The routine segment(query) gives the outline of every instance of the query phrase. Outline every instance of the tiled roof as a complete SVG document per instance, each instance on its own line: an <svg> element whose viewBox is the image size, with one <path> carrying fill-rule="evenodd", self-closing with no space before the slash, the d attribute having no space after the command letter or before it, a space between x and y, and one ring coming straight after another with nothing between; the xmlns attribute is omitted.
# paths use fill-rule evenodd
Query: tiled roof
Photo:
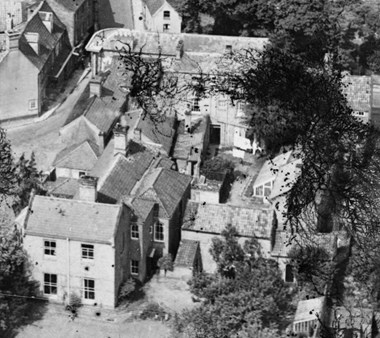
<svg viewBox="0 0 380 338"><path fill-rule="evenodd" d="M175 266L178 266L193 267L196 257L200 242L198 241L183 239L180 244L175 261Z"/></svg>
<svg viewBox="0 0 380 338"><path fill-rule="evenodd" d="M169 154L173 144L173 140L175 135L174 125L175 121L173 118L167 117L164 121L160 122L155 122L148 116L141 116L136 126L136 129L139 129L144 136L154 143L160 144L167 154Z"/></svg>
<svg viewBox="0 0 380 338"><path fill-rule="evenodd" d="M205 54L215 53L220 55L224 54L227 45L231 45L233 49L237 50L250 48L262 50L269 40L266 38L255 38L247 37L225 36L194 34L180 33L181 34L165 33L131 30L122 28L111 28L99 31L92 37L86 47L87 51L94 51L98 52L100 47L106 50L113 50L124 47L126 43L134 47L134 51L139 51L142 46L144 46L143 51L148 54L157 54L160 46L163 55L176 55L176 48L179 41L182 40L184 44L184 49L185 53L207 53Z"/></svg>
<svg viewBox="0 0 380 338"><path fill-rule="evenodd" d="M141 198L133 198L132 202L131 203L133 209L141 219L141 220L145 221L154 207L156 203L155 201L145 199Z"/></svg>
<svg viewBox="0 0 380 338"><path fill-rule="evenodd" d="M118 116L118 112L111 109L108 106L106 102L104 102L102 98L95 97L87 108L87 110L84 116L94 125L100 130L98 131L108 134L111 130L113 126L116 122Z"/></svg>
<svg viewBox="0 0 380 338"><path fill-rule="evenodd" d="M51 182L48 186L48 194L56 197L67 198L72 199L77 194L79 187L79 183L77 179L68 178L64 178L62 177L57 179L55 182Z"/></svg>
<svg viewBox="0 0 380 338"><path fill-rule="evenodd" d="M229 205L227 204L219 204L201 203L190 201L187 206L182 230L188 230L220 234L229 224L235 227L240 236L251 237L260 237L269 238L272 224L273 211L269 208L258 206L254 208L249 208Z"/></svg>
<svg viewBox="0 0 380 338"><path fill-rule="evenodd" d="M356 76L348 75L343 78L343 91L347 98L347 100L352 109L355 111L369 112L371 104L371 76Z"/></svg>
<svg viewBox="0 0 380 338"><path fill-rule="evenodd" d="M267 160L263 165L254 183L254 187L259 186L263 184L271 181L274 180L280 167L286 164L290 158L291 154L291 151L288 151L287 153L281 154L270 160Z"/></svg>
<svg viewBox="0 0 380 338"><path fill-rule="evenodd" d="M297 307L294 319L294 322L301 322L314 320L318 319L316 314L322 315L322 312L325 300L325 297L320 297L316 298L299 301Z"/></svg>
<svg viewBox="0 0 380 338"><path fill-rule="evenodd" d="M53 0L64 7L70 11L71 11L75 12L83 3L86 0Z"/></svg>
<svg viewBox="0 0 380 338"><path fill-rule="evenodd" d="M86 141L82 142L83 143L73 145L61 151L57 156L53 164L56 167L73 169L84 170L91 170L94 166L98 158L99 154L99 149L97 145L90 141Z"/></svg>
<svg viewBox="0 0 380 338"><path fill-rule="evenodd" d="M100 28L123 27L130 29L133 29L134 24L133 21L133 17L132 0L98 0L99 5L101 9L101 14L98 19Z"/></svg>
<svg viewBox="0 0 380 338"><path fill-rule="evenodd" d="M26 229L26 235L34 235L43 237L58 238L87 241L90 242L113 243L114 236L116 227L119 221L122 206L81 201L40 196L35 196L32 202Z"/></svg>
<svg viewBox="0 0 380 338"><path fill-rule="evenodd" d="M70 144L79 144L87 140L97 145L99 141L99 132L95 130L90 124L88 120L83 116L81 116L71 122L60 129L60 133L62 137L67 140Z"/></svg>
<svg viewBox="0 0 380 338"><path fill-rule="evenodd" d="M161 168L150 169L152 170L148 174L144 176L142 181L134 190L133 194L150 199L154 199L160 203L159 216L165 218L170 218L173 214L179 203L182 199L191 182L192 178L189 176L179 173L175 171Z"/></svg>
<svg viewBox="0 0 380 338"><path fill-rule="evenodd" d="M116 157L108 173L102 179L101 184L99 181L99 200L105 202L114 203L120 200L124 196L129 195L136 184L141 178L150 165L153 160L152 154L148 152L141 152L127 158L119 154Z"/></svg>
<svg viewBox="0 0 380 338"><path fill-rule="evenodd" d="M144 0L144 1L148 8L151 15L153 15L164 5L165 1L166 0Z"/></svg>

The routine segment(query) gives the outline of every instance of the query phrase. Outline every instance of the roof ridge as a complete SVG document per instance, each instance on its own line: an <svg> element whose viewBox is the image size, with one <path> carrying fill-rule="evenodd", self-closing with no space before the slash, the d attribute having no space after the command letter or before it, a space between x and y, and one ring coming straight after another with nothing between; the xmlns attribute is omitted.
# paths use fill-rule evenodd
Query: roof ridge
<svg viewBox="0 0 380 338"><path fill-rule="evenodd" d="M120 204L111 204L107 203L93 202L81 200L76 200L72 199L62 198L50 196L35 195L35 196L34 200L38 199L51 200L62 201L68 203L77 203L93 205L108 206L106 207L118 208L122 205Z"/></svg>

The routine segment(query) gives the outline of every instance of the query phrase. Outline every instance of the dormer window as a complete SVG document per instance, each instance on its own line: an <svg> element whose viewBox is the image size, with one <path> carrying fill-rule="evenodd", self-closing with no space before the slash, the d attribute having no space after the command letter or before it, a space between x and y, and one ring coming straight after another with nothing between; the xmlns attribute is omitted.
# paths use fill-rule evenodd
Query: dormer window
<svg viewBox="0 0 380 338"><path fill-rule="evenodd" d="M170 20L170 11L163 11L163 16L164 20Z"/></svg>

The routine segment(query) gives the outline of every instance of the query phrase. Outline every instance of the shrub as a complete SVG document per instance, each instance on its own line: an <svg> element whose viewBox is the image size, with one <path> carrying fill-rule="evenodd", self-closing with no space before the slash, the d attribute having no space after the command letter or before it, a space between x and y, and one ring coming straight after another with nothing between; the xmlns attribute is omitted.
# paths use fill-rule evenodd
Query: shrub
<svg viewBox="0 0 380 338"><path fill-rule="evenodd" d="M75 293L71 293L69 296L69 305L74 308L79 308L82 304L80 296L79 296Z"/></svg>
<svg viewBox="0 0 380 338"><path fill-rule="evenodd" d="M118 297L119 301L121 301L125 299L130 297L136 289L137 285L137 281L134 278L130 278L124 282L121 286L119 291L119 295Z"/></svg>
<svg viewBox="0 0 380 338"><path fill-rule="evenodd" d="M141 312L140 317L142 319L152 319L156 318L160 319L164 319L166 314L166 311L157 303L151 302L153 303L148 303L144 310Z"/></svg>

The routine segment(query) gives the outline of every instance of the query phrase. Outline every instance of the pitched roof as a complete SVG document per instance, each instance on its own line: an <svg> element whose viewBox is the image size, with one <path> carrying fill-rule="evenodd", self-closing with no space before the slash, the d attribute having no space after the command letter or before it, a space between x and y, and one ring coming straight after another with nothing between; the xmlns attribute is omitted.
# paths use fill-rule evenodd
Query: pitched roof
<svg viewBox="0 0 380 338"><path fill-rule="evenodd" d="M49 182L48 187L47 185L48 193L49 194L56 197L67 198L72 199L77 194L79 187L79 183L77 179L67 178L59 177L61 178L57 178L57 180L53 182Z"/></svg>
<svg viewBox="0 0 380 338"><path fill-rule="evenodd" d="M98 242L108 244L112 244L114 239L115 231L118 224L122 206L90 202L57 198L41 196L35 196L31 204L29 216L25 231L26 235L32 235L51 238L60 238L85 241L90 242Z"/></svg>
<svg viewBox="0 0 380 338"><path fill-rule="evenodd" d="M148 8L151 15L153 15L163 6L166 1L167 0L144 0L145 3Z"/></svg>
<svg viewBox="0 0 380 338"><path fill-rule="evenodd" d="M190 201L187 206L182 230L188 230L220 234L229 224L235 227L240 236L251 237L260 237L269 238L272 224L273 211L268 207L262 206L258 206L254 208L249 208L236 206L225 204L221 204L199 203L194 201Z"/></svg>
<svg viewBox="0 0 380 338"><path fill-rule="evenodd" d="M62 137L66 139L72 144L79 144L87 140L95 144L98 144L99 138L99 132L94 127L90 125L89 121L83 116L80 117L72 121L60 129L60 133Z"/></svg>
<svg viewBox="0 0 380 338"><path fill-rule="evenodd" d="M67 10L75 12L85 1L86 0L53 0L56 2L66 8Z"/></svg>
<svg viewBox="0 0 380 338"><path fill-rule="evenodd" d="M303 300L298 302L296 311L294 319L294 322L301 322L315 320L317 319L317 314L322 317L322 313L325 301L325 297L320 297L311 299L305 300Z"/></svg>
<svg viewBox="0 0 380 338"><path fill-rule="evenodd" d="M100 154L98 146L91 141L86 140L81 143L70 146L64 149L59 153L57 155L53 165L57 167L81 170L91 170L94 166Z"/></svg>
<svg viewBox="0 0 380 338"><path fill-rule="evenodd" d="M94 97L94 98L89 105L84 116L102 132L108 134L111 130L116 121L118 115L119 115L117 111L112 110L102 98Z"/></svg>
<svg viewBox="0 0 380 338"><path fill-rule="evenodd" d="M133 19L132 0L98 0L99 5L101 9L101 14L98 19L100 28L119 27L123 27L133 29L134 26Z"/></svg>
<svg viewBox="0 0 380 338"><path fill-rule="evenodd" d="M194 265L198 249L199 249L200 242L198 241L183 239L180 244L179 247L175 261L175 266L178 266L193 267Z"/></svg>
<svg viewBox="0 0 380 338"><path fill-rule="evenodd" d="M141 152L127 158L122 155L118 154L115 159L108 173L103 177L99 183L99 200L106 202L115 203L120 200L124 196L129 195L136 184L141 178L150 165L153 160L152 154L148 152Z"/></svg>
<svg viewBox="0 0 380 338"><path fill-rule="evenodd" d="M280 167L286 164L290 158L292 152L288 150L288 152L279 155L272 159L265 161L254 183L254 187L259 186L263 184L271 181L274 180Z"/></svg>
<svg viewBox="0 0 380 338"><path fill-rule="evenodd" d="M131 205L133 209L136 213L141 219L141 220L145 221L151 212L154 207L156 203L156 202L151 200L140 198L133 198L131 202Z"/></svg>
<svg viewBox="0 0 380 338"><path fill-rule="evenodd" d="M173 214L179 203L182 199L191 182L192 178L189 176L179 173L175 171L162 168L156 168L150 170L143 178L140 183L133 192L134 195L151 199L157 200L161 207L159 209L159 217L170 218Z"/></svg>

